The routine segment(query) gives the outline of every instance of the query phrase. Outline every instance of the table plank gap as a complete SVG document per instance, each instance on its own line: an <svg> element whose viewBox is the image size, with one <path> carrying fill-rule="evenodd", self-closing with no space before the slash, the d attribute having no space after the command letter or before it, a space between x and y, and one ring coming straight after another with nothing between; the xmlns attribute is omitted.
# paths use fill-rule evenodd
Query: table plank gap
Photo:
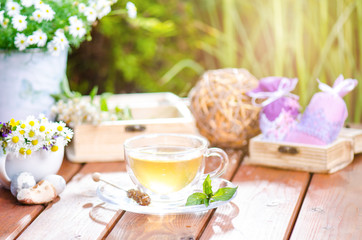
<svg viewBox="0 0 362 240"><path fill-rule="evenodd" d="M138 214L129 212L126 212L122 218L118 222L107 237L107 239L153 239L157 240L168 239L196 239L206 227L214 212L212 210L202 213L187 214L153 215ZM229 167L222 177L226 179L230 180L236 170L240 164L243 152L239 150L228 149L226 151L229 157L230 161ZM218 163L217 159L210 159L206 161L206 172L216 168Z"/></svg>
<svg viewBox="0 0 362 240"><path fill-rule="evenodd" d="M309 187L290 239L361 239L362 233L362 173L362 154L355 156L354 162L347 167L333 174L314 174Z"/></svg>
<svg viewBox="0 0 362 240"><path fill-rule="evenodd" d="M307 185L309 178L309 174L305 172L298 172L252 166L242 164L237 173L233 179L233 183L238 185L238 194L233 201L216 209L215 213L206 228L200 239L282 239L286 237L291 229L292 223L297 211Z"/></svg>
<svg viewBox="0 0 362 240"><path fill-rule="evenodd" d="M118 211L114 206L103 202L96 196L96 189L99 184L93 181L91 177L92 173L96 171L111 176L125 171L125 166L124 162L113 162L111 163L88 163L84 165L76 175L72 177L66 188L62 194L60 194L60 199L47 207L23 232L18 239L32 239L33 236L37 236L38 239L90 239L103 238L109 231L123 214L122 211ZM61 218L61 227L58 223Z"/></svg>
<svg viewBox="0 0 362 240"><path fill-rule="evenodd" d="M14 239L26 229L41 213L45 209L45 205L25 205L18 203L15 197L11 194L9 190L2 188L0 188L0 228L0 239ZM75 164L68 161L64 160L58 174L63 176L67 181L81 168L80 164Z"/></svg>
<svg viewBox="0 0 362 240"><path fill-rule="evenodd" d="M308 190L313 174L314 173L309 173L309 177L308 180L302 187L301 193L296 204L295 209L293 212L291 219L287 228L286 234L283 239L290 239L291 234L295 225L297 219L301 208Z"/></svg>

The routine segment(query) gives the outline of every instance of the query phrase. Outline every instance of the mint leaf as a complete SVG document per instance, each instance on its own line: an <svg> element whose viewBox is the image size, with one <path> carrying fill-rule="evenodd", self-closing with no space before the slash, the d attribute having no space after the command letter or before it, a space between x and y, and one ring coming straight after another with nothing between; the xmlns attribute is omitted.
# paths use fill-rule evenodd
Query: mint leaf
<svg viewBox="0 0 362 240"><path fill-rule="evenodd" d="M208 174L205 180L204 179L203 188L203 192L209 197L211 197L213 194L211 184L211 180L209 175Z"/></svg>
<svg viewBox="0 0 362 240"><path fill-rule="evenodd" d="M212 198L212 202L217 201L226 201L230 199L235 193L237 189L237 187L233 188L227 187L223 188L221 188L210 198Z"/></svg>
<svg viewBox="0 0 362 240"><path fill-rule="evenodd" d="M206 199L208 199L206 195L203 193L194 193L188 197L187 201L186 206L197 205L204 204Z"/></svg>

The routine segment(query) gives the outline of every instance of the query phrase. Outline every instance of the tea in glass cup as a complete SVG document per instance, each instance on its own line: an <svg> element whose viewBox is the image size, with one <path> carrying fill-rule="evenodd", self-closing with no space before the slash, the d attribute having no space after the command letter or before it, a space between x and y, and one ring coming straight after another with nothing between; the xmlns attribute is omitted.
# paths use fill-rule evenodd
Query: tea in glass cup
<svg viewBox="0 0 362 240"><path fill-rule="evenodd" d="M177 201L185 199L195 185L199 183L202 178L206 176L204 173L205 165L205 159L209 156L218 156L221 162L220 166L214 171L208 174L212 177L216 177L221 175L225 170L229 161L226 153L222 150L218 148L208 148L208 144L207 140L199 136L183 134L145 134L126 140L124 144L125 152L125 158L127 165L127 170L133 182L142 190L150 195L152 201Z"/></svg>

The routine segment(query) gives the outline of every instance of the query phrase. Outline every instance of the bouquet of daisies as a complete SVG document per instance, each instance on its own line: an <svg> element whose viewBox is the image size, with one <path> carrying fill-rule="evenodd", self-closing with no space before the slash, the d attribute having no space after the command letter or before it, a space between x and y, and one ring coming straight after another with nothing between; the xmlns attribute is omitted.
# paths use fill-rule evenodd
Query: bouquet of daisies
<svg viewBox="0 0 362 240"><path fill-rule="evenodd" d="M0 49L16 49L22 51L31 48L42 48L49 51L54 55L59 55L60 51L66 49L69 45L78 46L89 35L92 24L106 15L111 11L111 6L118 0L22 0L0 0ZM126 6L129 17L136 17L136 9L132 2L128 2Z"/></svg>
<svg viewBox="0 0 362 240"><path fill-rule="evenodd" d="M69 143L73 136L72 130L67 127L64 122L52 122L42 115L40 115L38 119L33 116L26 117L26 120L15 121L14 119L6 123L0 123L0 145L4 153L14 153L19 156L24 156L24 158L41 149L55 152Z"/></svg>

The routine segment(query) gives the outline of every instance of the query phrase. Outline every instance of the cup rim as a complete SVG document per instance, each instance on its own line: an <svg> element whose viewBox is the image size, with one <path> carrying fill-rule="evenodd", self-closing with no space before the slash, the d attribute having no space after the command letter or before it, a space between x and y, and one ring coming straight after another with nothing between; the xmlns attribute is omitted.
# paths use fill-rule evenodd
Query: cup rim
<svg viewBox="0 0 362 240"><path fill-rule="evenodd" d="M144 134L129 138L124 141L124 148L125 150L129 150L133 148L129 146L130 142L140 139L145 138L153 138L162 136L166 136L181 137L192 139L196 139L200 141L201 145L198 147L193 148L183 151L177 152L173 152L172 155L180 155L197 151L199 151L208 147L208 143L207 139L201 136L190 134L167 133L151 133L149 134Z"/></svg>

